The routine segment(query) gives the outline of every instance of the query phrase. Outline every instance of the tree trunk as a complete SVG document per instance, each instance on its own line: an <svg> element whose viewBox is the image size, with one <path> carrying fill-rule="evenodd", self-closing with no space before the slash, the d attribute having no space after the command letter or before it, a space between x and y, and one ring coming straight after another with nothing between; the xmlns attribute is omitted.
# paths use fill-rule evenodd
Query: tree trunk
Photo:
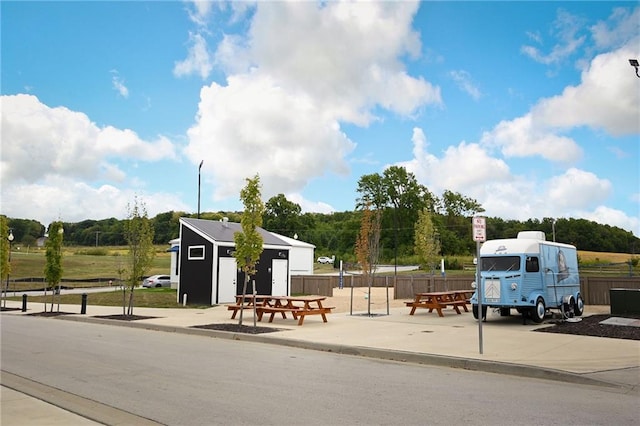
<svg viewBox="0 0 640 426"><path fill-rule="evenodd" d="M133 311L134 293L134 289L133 287L130 289L129 298L128 315L133 315Z"/></svg>
<svg viewBox="0 0 640 426"><path fill-rule="evenodd" d="M246 272L245 274L245 278L243 283L243 287L241 305L239 320L239 325L242 325L243 321L243 315L244 309L243 309L245 301L247 286L249 280L249 276ZM255 305L255 301L254 299L254 303Z"/></svg>

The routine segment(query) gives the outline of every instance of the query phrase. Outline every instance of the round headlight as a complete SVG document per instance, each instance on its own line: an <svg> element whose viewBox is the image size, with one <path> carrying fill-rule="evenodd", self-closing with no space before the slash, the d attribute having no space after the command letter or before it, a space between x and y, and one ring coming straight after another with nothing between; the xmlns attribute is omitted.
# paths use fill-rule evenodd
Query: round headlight
<svg viewBox="0 0 640 426"><path fill-rule="evenodd" d="M477 289L477 285L475 281L471 283L471 288L475 289L476 287Z"/></svg>
<svg viewBox="0 0 640 426"><path fill-rule="evenodd" d="M513 282L515 283L511 283L511 288L512 290L516 290L517 288L517 283Z"/></svg>

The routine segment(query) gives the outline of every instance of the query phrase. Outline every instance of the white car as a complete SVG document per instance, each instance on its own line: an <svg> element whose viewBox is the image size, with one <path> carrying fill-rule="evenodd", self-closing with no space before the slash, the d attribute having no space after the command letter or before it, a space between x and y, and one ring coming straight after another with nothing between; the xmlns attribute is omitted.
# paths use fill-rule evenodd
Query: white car
<svg viewBox="0 0 640 426"><path fill-rule="evenodd" d="M170 275L153 275L143 280L142 286L146 288L159 287L171 287Z"/></svg>
<svg viewBox="0 0 640 426"><path fill-rule="evenodd" d="M317 262L323 264L331 264L333 263L333 259L329 257L323 256L319 257L318 256Z"/></svg>

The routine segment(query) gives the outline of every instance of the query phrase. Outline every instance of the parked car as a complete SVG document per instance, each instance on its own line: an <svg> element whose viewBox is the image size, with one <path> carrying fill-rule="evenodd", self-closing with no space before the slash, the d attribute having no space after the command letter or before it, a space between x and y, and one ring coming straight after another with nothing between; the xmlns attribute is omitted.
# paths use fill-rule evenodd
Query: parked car
<svg viewBox="0 0 640 426"><path fill-rule="evenodd" d="M146 288L159 287L171 287L170 275L153 275L143 280L142 286Z"/></svg>
<svg viewBox="0 0 640 426"><path fill-rule="evenodd" d="M331 264L333 263L333 259L329 257L323 256L319 257L318 256L317 262L323 264Z"/></svg>

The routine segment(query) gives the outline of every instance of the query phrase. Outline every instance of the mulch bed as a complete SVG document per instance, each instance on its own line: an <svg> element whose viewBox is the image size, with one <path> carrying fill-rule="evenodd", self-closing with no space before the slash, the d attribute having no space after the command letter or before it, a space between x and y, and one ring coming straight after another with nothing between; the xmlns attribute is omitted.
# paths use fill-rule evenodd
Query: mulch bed
<svg viewBox="0 0 640 426"><path fill-rule="evenodd" d="M95 318L110 319L112 320L131 321L150 319L153 319L158 317L149 316L131 315L115 314L117 315L111 315L95 316Z"/></svg>
<svg viewBox="0 0 640 426"><path fill-rule="evenodd" d="M567 322L560 320L550 322L554 326L536 329L535 331L542 332L579 335L634 340L640 340L640 327L616 325L600 324L603 321L614 316L606 314L594 315L583 317L581 321L577 322ZM640 319L640 315L625 315L626 318Z"/></svg>
<svg viewBox="0 0 640 426"><path fill-rule="evenodd" d="M58 312L37 312L28 314L26 315L33 316L51 317L55 317L65 315L72 315L75 313L65 312L60 311Z"/></svg>
<svg viewBox="0 0 640 426"><path fill-rule="evenodd" d="M254 334L260 334L280 331L284 331L282 329L267 327L242 325L229 323L223 323L219 324L210 324L193 326L190 328L195 328L204 329L224 331L237 333Z"/></svg>

